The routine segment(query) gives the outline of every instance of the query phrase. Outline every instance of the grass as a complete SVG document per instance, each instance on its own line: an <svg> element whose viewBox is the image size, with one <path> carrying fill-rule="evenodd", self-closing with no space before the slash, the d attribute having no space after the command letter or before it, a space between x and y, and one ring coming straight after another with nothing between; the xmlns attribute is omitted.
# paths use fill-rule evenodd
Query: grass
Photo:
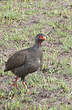
<svg viewBox="0 0 72 110"><path fill-rule="evenodd" d="M9 110L7 109L13 110L13 109L17 110L17 109L21 110L25 109L26 110L58 110L56 109L63 110L71 110L72 106L72 98L71 94L72 88L72 24L72 12L72 4L70 1L66 0L61 0L57 1L57 0L53 1L35 0L37 1L31 0L17 0L11 1L13 0L7 1L0 1L0 82L1 86L0 91L0 109ZM34 39L36 34L41 33L47 34L52 29L52 33L48 36L47 40L43 45L43 63L42 67L43 71L31 74L27 76L25 80L31 92L31 95L27 95L25 90L20 80L20 78L18 82L18 88L13 88L10 86L14 77L14 75L10 72L3 73L2 67L5 62L11 54L18 50L32 46L34 43Z"/></svg>
<svg viewBox="0 0 72 110"><path fill-rule="evenodd" d="M5 96L5 92L1 89L0 90L0 99L4 97Z"/></svg>

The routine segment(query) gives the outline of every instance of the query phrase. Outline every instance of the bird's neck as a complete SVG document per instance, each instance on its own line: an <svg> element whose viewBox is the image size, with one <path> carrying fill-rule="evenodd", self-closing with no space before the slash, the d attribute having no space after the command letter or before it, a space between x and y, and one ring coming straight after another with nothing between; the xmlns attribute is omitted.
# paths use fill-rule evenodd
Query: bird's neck
<svg viewBox="0 0 72 110"><path fill-rule="evenodd" d="M41 43L39 42L37 43L35 43L34 47L37 48L41 48Z"/></svg>
<svg viewBox="0 0 72 110"><path fill-rule="evenodd" d="M36 40L35 45L36 48L40 48L41 46L42 41Z"/></svg>

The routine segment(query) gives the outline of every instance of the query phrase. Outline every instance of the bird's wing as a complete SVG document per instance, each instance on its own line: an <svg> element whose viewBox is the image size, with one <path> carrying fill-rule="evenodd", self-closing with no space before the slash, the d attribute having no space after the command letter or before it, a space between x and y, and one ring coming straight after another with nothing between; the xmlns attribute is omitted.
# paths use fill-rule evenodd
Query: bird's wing
<svg viewBox="0 0 72 110"><path fill-rule="evenodd" d="M6 71L16 68L24 64L25 63L26 55L27 51L19 51L17 52L12 56L9 58L5 65L6 67Z"/></svg>

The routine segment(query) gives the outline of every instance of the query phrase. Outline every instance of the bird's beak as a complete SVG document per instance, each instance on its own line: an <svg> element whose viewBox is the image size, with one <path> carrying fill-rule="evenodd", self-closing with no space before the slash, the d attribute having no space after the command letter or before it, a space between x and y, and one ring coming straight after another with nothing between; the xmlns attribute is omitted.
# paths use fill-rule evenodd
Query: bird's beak
<svg viewBox="0 0 72 110"><path fill-rule="evenodd" d="M47 36L43 36L42 40L46 40Z"/></svg>

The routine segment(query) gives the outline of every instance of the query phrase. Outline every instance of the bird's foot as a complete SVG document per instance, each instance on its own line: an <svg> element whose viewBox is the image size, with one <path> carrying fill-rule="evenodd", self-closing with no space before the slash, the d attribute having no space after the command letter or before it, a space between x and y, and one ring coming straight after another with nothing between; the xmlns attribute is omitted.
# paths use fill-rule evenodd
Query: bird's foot
<svg viewBox="0 0 72 110"><path fill-rule="evenodd" d="M30 95L31 93L29 89L28 88L26 94Z"/></svg>
<svg viewBox="0 0 72 110"><path fill-rule="evenodd" d="M18 77L16 76L15 80L12 85L13 86L17 88L17 83Z"/></svg>
<svg viewBox="0 0 72 110"><path fill-rule="evenodd" d="M22 82L24 87L26 90L26 94L30 94L29 95L31 94L29 89L27 89L27 86L24 81Z"/></svg>

